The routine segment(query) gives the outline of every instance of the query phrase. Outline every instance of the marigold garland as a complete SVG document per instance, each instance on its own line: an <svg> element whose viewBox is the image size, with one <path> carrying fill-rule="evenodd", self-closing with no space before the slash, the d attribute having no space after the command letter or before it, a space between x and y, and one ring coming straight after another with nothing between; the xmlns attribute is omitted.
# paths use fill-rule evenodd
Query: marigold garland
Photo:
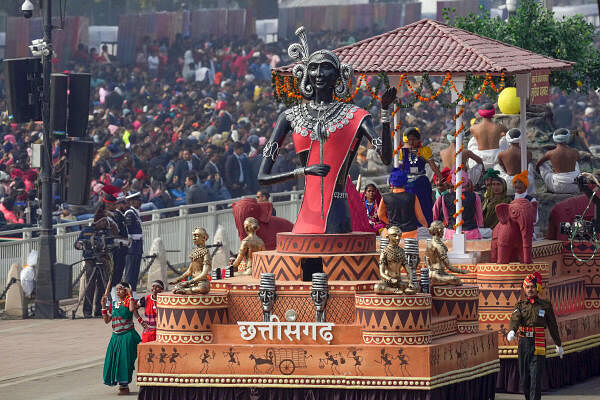
<svg viewBox="0 0 600 400"><path fill-rule="evenodd" d="M397 98L394 103L395 107L391 114L393 118L401 108L411 108L418 102L429 102L434 101L445 91L453 90L458 100L449 104L440 104L444 107L455 107L461 104L461 109L453 116L455 122L465 111L464 104L479 100L488 86L497 94L505 88L505 73L501 74L500 86L495 85L491 74L487 73L478 92L470 99L457 89L450 73L446 73L439 88L434 92L432 83L427 73L422 75L422 81L418 87L413 86L407 78L407 74L402 74L396 87L397 91L400 92L404 84L415 100L404 104ZM288 76L282 78L275 70L272 74L272 81L277 99L287 106L300 103L303 98L300 92L297 78ZM381 97L378 93L383 82L385 91L389 86L389 79L385 73L378 74L379 79L375 88L371 87L366 75L362 74L358 77L354 91L346 97L339 97L334 94L334 100L347 103L352 102L364 83L373 100L381 101ZM400 134L403 122L399 121L392 131L392 136ZM463 121L454 134L455 139L466 127ZM457 155L464 151L464 142L460 148L456 149L455 156L455 165ZM433 94L426 96L422 95L425 85ZM456 173L463 171L465 166L464 162L456 167ZM401 140L400 145L392 151L394 156L400 151L403 145ZM454 185L455 190L465 182L461 176L461 180ZM454 214L455 220L464 210L464 206ZM454 225L454 229L465 224L463 219ZM348 93L352 85L352 77L349 82ZM465 199L463 194L461 199Z"/></svg>

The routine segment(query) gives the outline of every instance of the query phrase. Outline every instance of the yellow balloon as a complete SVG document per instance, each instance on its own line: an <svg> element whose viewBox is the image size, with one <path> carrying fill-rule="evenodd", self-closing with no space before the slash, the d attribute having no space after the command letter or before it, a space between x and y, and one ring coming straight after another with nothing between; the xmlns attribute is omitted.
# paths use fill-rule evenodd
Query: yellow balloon
<svg viewBox="0 0 600 400"><path fill-rule="evenodd" d="M521 98L517 97L516 87L507 87L498 95L498 106L502 114L520 114L520 99Z"/></svg>

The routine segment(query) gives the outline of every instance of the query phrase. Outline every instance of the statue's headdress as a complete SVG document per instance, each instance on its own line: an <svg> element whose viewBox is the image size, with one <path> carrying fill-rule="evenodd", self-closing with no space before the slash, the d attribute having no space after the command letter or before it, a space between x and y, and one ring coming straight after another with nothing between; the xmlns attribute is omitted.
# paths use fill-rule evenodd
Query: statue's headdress
<svg viewBox="0 0 600 400"><path fill-rule="evenodd" d="M308 64L315 63L328 62L332 64L338 72L339 80L335 87L335 95L342 96L348 91L350 78L354 72L349 64L341 63L338 56L333 52L329 50L323 49L310 53L305 28L302 26L297 29L295 33L299 39L299 43L293 43L288 48L288 53L290 57L301 62L296 64L292 70L293 76L300 80L300 91L303 97L310 99L314 96L315 92L313 87L308 78Z"/></svg>

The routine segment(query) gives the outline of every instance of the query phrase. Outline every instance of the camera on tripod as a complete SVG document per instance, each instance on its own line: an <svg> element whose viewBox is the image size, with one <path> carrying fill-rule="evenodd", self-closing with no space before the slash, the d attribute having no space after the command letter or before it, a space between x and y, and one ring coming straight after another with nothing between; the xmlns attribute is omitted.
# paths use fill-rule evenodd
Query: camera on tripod
<svg viewBox="0 0 600 400"><path fill-rule="evenodd" d="M560 233L568 236L576 240L583 241L594 241L596 232L595 231L594 222L585 220L581 215L577 215L574 220L572 224L568 222L561 222L560 227Z"/></svg>
<svg viewBox="0 0 600 400"><path fill-rule="evenodd" d="M109 234L109 232L105 230L94 231L94 234L89 237L91 238L83 238L79 240L82 246L81 250L88 254L92 254L92 258L96 258L107 254L111 252L115 247L115 241L113 236Z"/></svg>

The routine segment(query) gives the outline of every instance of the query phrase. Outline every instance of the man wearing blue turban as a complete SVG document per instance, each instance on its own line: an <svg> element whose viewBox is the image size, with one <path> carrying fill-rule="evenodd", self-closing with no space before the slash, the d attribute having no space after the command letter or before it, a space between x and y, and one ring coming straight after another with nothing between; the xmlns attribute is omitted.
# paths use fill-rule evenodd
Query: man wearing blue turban
<svg viewBox="0 0 600 400"><path fill-rule="evenodd" d="M391 191L383 195L378 211L378 216L388 227L395 226L401 229L402 233L402 238L417 238L417 230L419 223L424 227L428 227L427 221L423 213L418 197L413 193L405 191L404 187L408 181L408 177L405 171L399 168L394 168L391 173L388 181L390 186Z"/></svg>

